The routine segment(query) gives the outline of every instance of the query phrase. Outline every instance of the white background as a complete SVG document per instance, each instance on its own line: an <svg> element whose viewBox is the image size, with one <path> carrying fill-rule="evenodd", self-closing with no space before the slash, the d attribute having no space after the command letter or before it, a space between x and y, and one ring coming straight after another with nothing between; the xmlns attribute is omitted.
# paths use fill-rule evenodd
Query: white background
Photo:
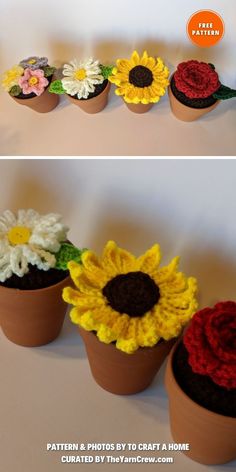
<svg viewBox="0 0 236 472"><path fill-rule="evenodd" d="M91 54L105 63L112 63L119 57L129 57L135 47L141 52L146 48L150 54L162 56L172 73L178 63L184 60L193 58L214 63L223 83L236 89L235 67L236 63L236 27L235 0L175 0L168 2L164 0L121 0L117 2L110 0L68 0L64 2L56 0L33 2L29 0L0 0L0 73L29 55L47 55L50 63L59 66L75 57L81 58ZM92 117L85 114L62 98L60 106L50 113L42 116L15 103L5 92L0 91L0 155L235 155L236 99L223 103L208 116L196 123L188 124L177 121L170 113L167 94L147 115L137 116L128 111L120 98L115 97L112 87L109 104L102 114ZM224 39L212 48L199 48L191 43L186 34L186 23L192 13L202 8L207 8L219 12L223 17L226 27Z"/></svg>
<svg viewBox="0 0 236 472"><path fill-rule="evenodd" d="M119 245L139 255L155 242L160 242L163 255L163 263L168 263L173 256L179 254L181 258L180 270L198 278L200 308L220 300L235 299L236 261L235 215L236 211L236 189L235 185L236 161L232 160L72 160L22 160L0 161L1 189L0 210L32 207L43 213L54 211L64 215L64 221L71 227L69 238L76 244L94 249L99 254L108 239L115 239ZM87 464L77 465L60 463L60 453L46 453L46 442L103 442L107 443L126 442L141 443L172 442L168 418L168 403L163 383L164 365L147 391L131 396L118 396L107 393L94 382L90 372L85 351L76 328L67 318L61 334L57 340L50 344L39 348L23 348L10 342L0 333L1 400L0 405L0 452L2 469L7 472L68 472L78 467L83 472L157 471L157 465L117 464ZM174 453L174 464L158 464L158 472L181 472L185 470L192 472L231 472L236 462L216 467L209 467L193 462L180 453ZM140 453L142 457L150 454Z"/></svg>

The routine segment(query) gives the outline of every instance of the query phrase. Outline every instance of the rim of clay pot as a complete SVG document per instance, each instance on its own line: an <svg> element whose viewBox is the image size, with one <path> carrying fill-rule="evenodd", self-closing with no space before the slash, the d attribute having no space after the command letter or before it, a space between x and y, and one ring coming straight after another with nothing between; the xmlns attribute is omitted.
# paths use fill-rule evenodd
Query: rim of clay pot
<svg viewBox="0 0 236 472"><path fill-rule="evenodd" d="M230 416L226 416L219 413L214 412L200 405L195 401L191 397L185 393L178 383L175 377L173 369L174 357L176 351L179 345L183 341L182 337L172 348L170 352L167 360L166 375L165 381L167 392L169 391L168 384L171 383L174 385L175 390L184 397L184 399L200 411L204 411L206 416L213 418L218 422L219 419L223 417L227 422L232 424L236 422L236 418Z"/></svg>
<svg viewBox="0 0 236 472"><path fill-rule="evenodd" d="M74 104L78 104L78 102L91 102L107 92L107 89L110 89L111 85L111 84L108 80L108 82L105 88L97 95L93 97L85 99L78 99L71 95L66 93L66 94L69 98L70 99L76 103Z"/></svg>
<svg viewBox="0 0 236 472"><path fill-rule="evenodd" d="M38 293L49 290L53 287L55 287L59 286L64 283L66 279L70 280L70 275L67 275L67 276L58 282L53 284L46 287L41 288L37 289L28 289L30 290L25 289L13 288L3 286L5 285L0 285L0 291L2 290L6 290L10 291L26 293L38 292Z"/></svg>

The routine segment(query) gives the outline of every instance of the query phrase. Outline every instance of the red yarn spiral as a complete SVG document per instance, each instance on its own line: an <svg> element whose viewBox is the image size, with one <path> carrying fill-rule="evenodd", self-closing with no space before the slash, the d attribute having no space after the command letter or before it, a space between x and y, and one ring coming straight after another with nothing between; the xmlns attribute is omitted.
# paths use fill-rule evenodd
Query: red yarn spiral
<svg viewBox="0 0 236 472"><path fill-rule="evenodd" d="M174 78L176 86L179 91L184 93L188 97L193 99L200 98L206 98L210 96L220 88L221 84L218 75L211 65L206 63L195 60L191 60L189 61L180 63L177 68L177 70L174 75Z"/></svg>
<svg viewBox="0 0 236 472"><path fill-rule="evenodd" d="M227 389L232 389L236 388L236 303L229 301L217 303L214 308L206 308L196 313L192 319L190 325L185 333L183 341L186 348L189 354L188 360L193 372L200 374L209 376L215 383Z"/></svg>

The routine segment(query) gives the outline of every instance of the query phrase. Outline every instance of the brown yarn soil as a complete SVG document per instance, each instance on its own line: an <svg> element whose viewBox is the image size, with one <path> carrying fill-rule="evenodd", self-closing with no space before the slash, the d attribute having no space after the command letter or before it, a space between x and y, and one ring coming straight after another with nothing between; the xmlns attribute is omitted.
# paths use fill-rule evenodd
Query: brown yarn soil
<svg viewBox="0 0 236 472"><path fill-rule="evenodd" d="M205 408L216 413L227 416L236 418L236 389L231 390L227 390L214 383L209 377L194 373L188 363L188 353L183 343L180 343L176 351L173 361L173 369L175 377L179 385L186 394L194 401Z"/></svg>
<svg viewBox="0 0 236 472"><path fill-rule="evenodd" d="M69 276L69 271L59 270L53 268L47 271L40 270L35 266L29 265L29 272L22 277L18 277L15 273L8 279L4 283L0 282L0 285L8 288L12 288L22 290L33 290L45 288L54 285L58 283L64 279Z"/></svg>
<svg viewBox="0 0 236 472"><path fill-rule="evenodd" d="M16 98L23 99L28 99L33 98L37 96L36 94L32 92L33 93L27 94L20 93ZM53 73L51 76L47 77L46 77L49 82L47 86L45 87L44 91L47 90L50 85L51 82L53 77Z"/></svg>
<svg viewBox="0 0 236 472"><path fill-rule="evenodd" d="M190 107L191 108L202 109L207 108L211 106L217 102L217 98L216 100L212 95L206 98L190 99L192 98L187 97L184 93L179 91L176 86L173 74L170 85L172 92L176 99L186 106Z"/></svg>
<svg viewBox="0 0 236 472"><path fill-rule="evenodd" d="M105 89L108 83L108 81L106 78L102 84L96 84L95 86L95 90L94 92L89 94L88 98L85 99L85 98L78 99L77 95L72 96L72 98L82 101L83 100L88 100L93 98L101 94Z"/></svg>

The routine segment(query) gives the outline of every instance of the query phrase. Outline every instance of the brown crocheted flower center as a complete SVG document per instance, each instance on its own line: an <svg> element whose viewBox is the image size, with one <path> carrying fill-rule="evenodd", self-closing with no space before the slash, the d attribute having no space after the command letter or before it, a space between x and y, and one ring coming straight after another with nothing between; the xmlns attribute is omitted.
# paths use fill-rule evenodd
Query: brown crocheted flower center
<svg viewBox="0 0 236 472"><path fill-rule="evenodd" d="M152 308L158 301L160 297L160 293L159 288L148 274L139 271L137 272L131 272L127 274L122 274L115 277L107 283L103 290L103 294L107 299L112 308L120 313L125 313L132 317L141 317Z"/></svg>
<svg viewBox="0 0 236 472"><path fill-rule="evenodd" d="M144 66L140 65L136 66L132 69L131 70L129 74L129 82L135 86L141 88L148 87L152 84L153 80L153 75L151 71L151 70Z"/></svg>

